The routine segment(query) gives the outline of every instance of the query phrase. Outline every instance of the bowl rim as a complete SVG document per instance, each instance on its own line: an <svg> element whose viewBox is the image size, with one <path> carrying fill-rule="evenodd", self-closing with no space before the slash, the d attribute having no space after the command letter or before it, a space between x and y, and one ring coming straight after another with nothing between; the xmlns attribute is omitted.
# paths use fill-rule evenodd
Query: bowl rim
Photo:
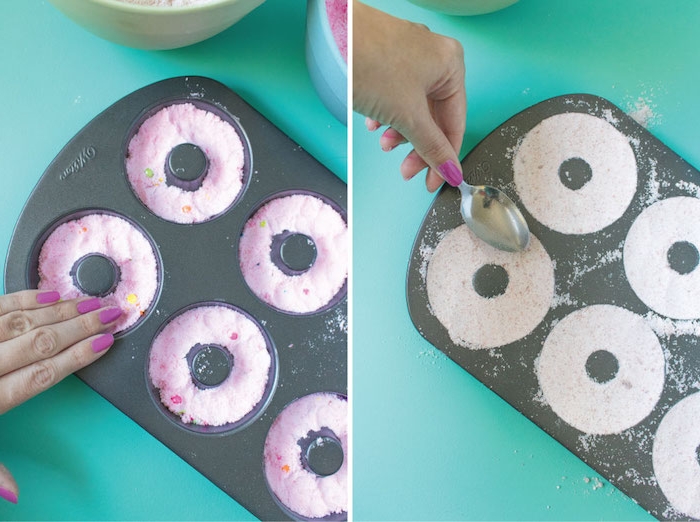
<svg viewBox="0 0 700 522"><path fill-rule="evenodd" d="M122 0L86 0L89 2L107 8L119 10L127 12L146 13L154 13L175 12L179 13L197 11L206 11L215 9L224 5L234 5L242 0L209 0L205 3L199 4L173 6L153 5L140 4ZM63 0L55 0L59 3Z"/></svg>

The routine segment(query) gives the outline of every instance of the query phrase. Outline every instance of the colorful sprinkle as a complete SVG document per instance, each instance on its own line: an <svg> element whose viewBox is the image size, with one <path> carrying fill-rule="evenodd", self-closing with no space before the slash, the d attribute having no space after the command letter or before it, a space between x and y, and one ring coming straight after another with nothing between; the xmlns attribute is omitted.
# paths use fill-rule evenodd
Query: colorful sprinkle
<svg viewBox="0 0 700 522"><path fill-rule="evenodd" d="M150 168L146 168L144 172L145 172L145 176L148 178L152 178L154 177L154 173L152 169Z"/></svg>
<svg viewBox="0 0 700 522"><path fill-rule="evenodd" d="M267 224L265 220L262 220L260 223L260 227L265 227L266 225Z"/></svg>
<svg viewBox="0 0 700 522"><path fill-rule="evenodd" d="M137 303L138 303L138 297L136 294L132 293L126 297L126 299L128 303L133 305Z"/></svg>
<svg viewBox="0 0 700 522"><path fill-rule="evenodd" d="M181 404L182 402L182 397L178 395L175 395L171 397L171 402L174 404Z"/></svg>
<svg viewBox="0 0 700 522"><path fill-rule="evenodd" d="M286 473L288 473L290 472L290 468L289 465L285 464L281 469Z"/></svg>
<svg viewBox="0 0 700 522"><path fill-rule="evenodd" d="M182 207L182 211L185 213L190 213L192 211L192 207L189 205L185 205Z"/></svg>
<svg viewBox="0 0 700 522"><path fill-rule="evenodd" d="M234 332L230 335L230 339L233 340L237 340L238 338L238 334L235 332Z"/></svg>
<svg viewBox="0 0 700 522"><path fill-rule="evenodd" d="M303 291L304 294L307 295L309 294L309 290L308 288L304 288Z"/></svg>

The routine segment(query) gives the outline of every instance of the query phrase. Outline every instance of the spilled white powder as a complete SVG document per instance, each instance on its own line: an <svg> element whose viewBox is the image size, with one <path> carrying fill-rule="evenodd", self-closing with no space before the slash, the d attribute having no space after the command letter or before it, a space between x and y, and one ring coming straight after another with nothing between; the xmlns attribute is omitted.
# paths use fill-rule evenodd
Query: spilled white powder
<svg viewBox="0 0 700 522"><path fill-rule="evenodd" d="M656 124L659 117L655 111L655 104L648 98L640 96L637 99L632 101L627 104L627 114L638 123L644 127L647 128Z"/></svg>

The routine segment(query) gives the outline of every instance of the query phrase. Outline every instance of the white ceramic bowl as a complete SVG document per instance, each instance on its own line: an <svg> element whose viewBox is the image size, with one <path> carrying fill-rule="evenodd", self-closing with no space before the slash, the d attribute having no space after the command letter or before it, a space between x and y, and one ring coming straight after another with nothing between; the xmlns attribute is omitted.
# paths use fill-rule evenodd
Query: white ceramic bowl
<svg viewBox="0 0 700 522"><path fill-rule="evenodd" d="M457 15L476 15L490 13L507 7L517 2L519 0L408 0L419 6L429 9L448 14Z"/></svg>
<svg viewBox="0 0 700 522"><path fill-rule="evenodd" d="M313 84L323 103L334 116L343 124L347 124L347 64L341 55L330 26L325 0L308 0L307 7L306 48L306 63Z"/></svg>
<svg viewBox="0 0 700 522"><path fill-rule="evenodd" d="M143 49L169 49L181 47L202 41L228 28L266 0L215 0L208 4L177 7L158 7L121 2L117 0L49 0L53 5L74 21L98 36L122 45Z"/></svg>

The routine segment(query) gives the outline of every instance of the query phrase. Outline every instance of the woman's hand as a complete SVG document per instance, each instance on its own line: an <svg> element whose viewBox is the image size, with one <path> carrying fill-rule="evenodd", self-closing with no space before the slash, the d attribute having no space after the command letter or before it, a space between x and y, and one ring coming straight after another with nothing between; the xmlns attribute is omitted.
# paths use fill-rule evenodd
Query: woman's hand
<svg viewBox="0 0 700 522"><path fill-rule="evenodd" d="M110 331L116 321L122 314L122 310L115 307L103 307L99 298L89 298L61 301L58 292L28 290L0 296L0 414L4 413L57 383L67 376L95 361L113 344L114 338ZM0 497L16 504L18 493L17 484L4 466L0 465Z"/></svg>
<svg viewBox="0 0 700 522"><path fill-rule="evenodd" d="M366 123L368 130L376 130L382 125L390 126L379 139L383 151L391 150L401 143L410 142L414 148L405 158L401 166L401 175L408 180L427 167L426 187L432 192L442 184L443 179L455 187L462 181L462 173L458 155L462 144L466 123L465 67L462 47L459 41L433 33L424 26L399 19L355 1L354 5L353 82L353 99L354 109L367 117Z"/></svg>

